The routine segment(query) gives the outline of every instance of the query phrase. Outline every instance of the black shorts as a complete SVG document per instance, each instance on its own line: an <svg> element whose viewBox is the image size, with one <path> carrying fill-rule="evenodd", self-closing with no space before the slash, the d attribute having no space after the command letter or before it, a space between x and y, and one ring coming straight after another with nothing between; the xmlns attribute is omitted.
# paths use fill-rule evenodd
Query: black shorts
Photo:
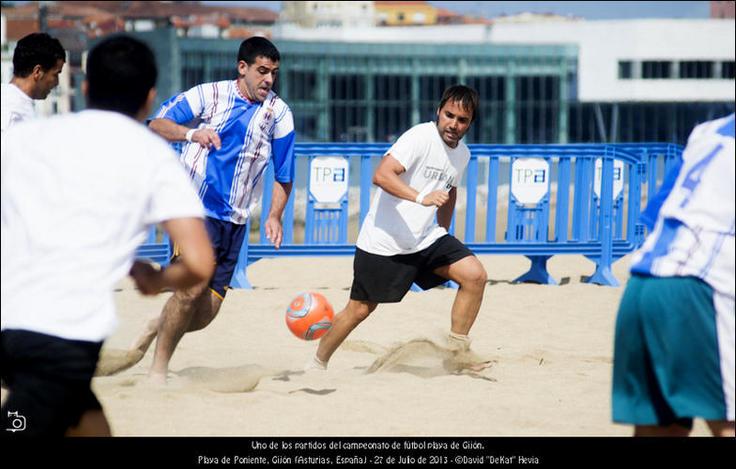
<svg viewBox="0 0 736 469"><path fill-rule="evenodd" d="M230 287L230 283L235 270L246 233L246 224L241 225L226 221L205 217L205 224L214 252L216 264L215 270L208 287L221 299L224 299L226 292ZM176 262L179 255L178 248L175 248L172 262Z"/></svg>
<svg viewBox="0 0 736 469"><path fill-rule="evenodd" d="M7 436L63 436L68 428L76 426L86 410L98 410L102 408L90 386L96 367L102 342L76 341L24 330L4 330L0 335L3 384L9 388L8 398L2 406L2 431Z"/></svg>
<svg viewBox="0 0 736 469"><path fill-rule="evenodd" d="M454 237L448 234L440 238L427 248L415 253L390 256L383 256L369 253L357 248L354 260L354 276L350 296L352 300L376 303L387 303L400 302L413 283L415 283L426 291L449 280L436 274L432 271L439 267L452 264L468 256L474 255L466 246Z"/></svg>

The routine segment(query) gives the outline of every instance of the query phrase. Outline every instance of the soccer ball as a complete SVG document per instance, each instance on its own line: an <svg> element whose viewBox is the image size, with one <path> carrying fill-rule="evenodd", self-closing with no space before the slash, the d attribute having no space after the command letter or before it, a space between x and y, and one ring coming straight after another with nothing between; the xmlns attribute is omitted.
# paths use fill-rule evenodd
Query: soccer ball
<svg viewBox="0 0 736 469"><path fill-rule="evenodd" d="M292 333L297 337L304 340L314 340L320 338L331 328L334 315L333 308L327 300L322 294L313 292L306 292L300 294L292 300L287 309L285 317L287 326Z"/></svg>

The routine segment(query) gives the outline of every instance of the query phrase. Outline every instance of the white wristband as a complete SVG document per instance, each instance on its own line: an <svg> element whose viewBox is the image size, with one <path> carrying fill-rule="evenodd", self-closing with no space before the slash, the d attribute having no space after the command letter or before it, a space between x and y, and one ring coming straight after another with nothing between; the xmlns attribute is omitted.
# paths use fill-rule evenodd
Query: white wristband
<svg viewBox="0 0 736 469"><path fill-rule="evenodd" d="M193 135L197 129L192 129L188 130L185 137L186 141L191 143L192 141Z"/></svg>
<svg viewBox="0 0 736 469"><path fill-rule="evenodd" d="M421 205L423 205L424 194L423 194L420 192L417 196L415 200L415 202Z"/></svg>

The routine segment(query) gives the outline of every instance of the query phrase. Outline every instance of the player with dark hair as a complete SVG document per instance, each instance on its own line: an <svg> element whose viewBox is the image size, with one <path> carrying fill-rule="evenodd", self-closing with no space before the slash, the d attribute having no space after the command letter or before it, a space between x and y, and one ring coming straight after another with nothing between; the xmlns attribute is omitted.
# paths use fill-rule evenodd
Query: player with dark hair
<svg viewBox="0 0 736 469"><path fill-rule="evenodd" d="M33 33L24 37L17 43L13 57L13 76L9 84L2 84L2 105L1 130L4 131L15 123L35 117L33 105L33 100L44 100L59 83L59 77L65 62L65 52L59 40L44 33Z"/></svg>
<svg viewBox="0 0 736 469"><path fill-rule="evenodd" d="M157 70L153 54L146 44L125 35L106 39L92 49L87 62L87 78L81 87L87 98L88 110L18 124L3 134L2 155L2 245L1 342L3 383L9 387L9 395L2 407L2 424L6 435L41 436L82 435L110 435L110 429L102 408L90 387L103 341L113 332L117 322L112 292L115 284L129 272L142 294L153 295L166 288L187 288L210 277L213 269L213 254L204 225L202 205L169 145L142 125L154 102ZM136 249L145 239L150 226L159 223L184 250L181 261L161 271L143 262L134 262Z"/></svg>
<svg viewBox="0 0 736 469"><path fill-rule="evenodd" d="M294 176L294 145L295 137L292 113L287 105L272 89L279 70L280 56L276 47L266 38L252 37L242 42L237 55L238 78L231 80L201 84L164 102L149 125L151 129L171 142L183 142L180 160L189 173L204 204L207 229L214 246L217 264L212 278L185 291L176 292L167 302L160 317L151 321L147 329L133 346L126 363L107 372L112 373L131 366L141 359L153 340L158 336L153 363L149 375L154 381L165 382L170 359L183 334L205 328L218 314L233 275L242 245L247 241L246 223L261 201L266 166L272 161L276 172L270 210L265 226L266 235L278 249L281 245L283 233L281 217L290 193Z"/></svg>
<svg viewBox="0 0 736 469"><path fill-rule="evenodd" d="M387 152L375 172L372 182L379 187L358 236L354 264L354 276L348 304L335 318L332 328L322 337L317 352L306 368L326 369L328 360L352 330L372 313L379 303L400 302L414 282L426 291L451 279L460 286L451 313L451 326L448 339L450 348L467 352L470 345L468 334L479 311L487 278L486 270L469 249L448 232L455 206L457 188L470 157L469 149L461 140L468 130L477 112L479 99L476 91L462 84L445 89L436 112L437 121L419 124L406 131Z"/></svg>

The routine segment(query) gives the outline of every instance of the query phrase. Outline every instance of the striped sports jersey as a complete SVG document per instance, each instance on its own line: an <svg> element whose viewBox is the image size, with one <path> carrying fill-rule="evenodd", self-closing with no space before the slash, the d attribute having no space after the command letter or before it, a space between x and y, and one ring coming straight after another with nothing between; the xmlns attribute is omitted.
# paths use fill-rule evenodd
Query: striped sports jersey
<svg viewBox="0 0 736 469"><path fill-rule="evenodd" d="M707 122L697 126L690 135L679 173L669 193L659 208L655 226L640 250L635 253L632 260L632 273L661 277L680 276L694 276L703 280L720 293L734 299L735 241L735 192L734 113L727 117ZM657 214L656 208L647 210Z"/></svg>
<svg viewBox="0 0 736 469"><path fill-rule="evenodd" d="M202 147L196 142L182 142L180 146L180 159L188 171L204 204L206 216L243 225L261 200L264 176L269 159L273 158L275 180L285 183L292 182L294 177L294 148L295 134L292 114L287 104L271 91L263 102L252 102L241 93L235 80L201 84L164 102L154 117L168 119L182 125L214 129L218 134L222 144L220 149Z"/></svg>

